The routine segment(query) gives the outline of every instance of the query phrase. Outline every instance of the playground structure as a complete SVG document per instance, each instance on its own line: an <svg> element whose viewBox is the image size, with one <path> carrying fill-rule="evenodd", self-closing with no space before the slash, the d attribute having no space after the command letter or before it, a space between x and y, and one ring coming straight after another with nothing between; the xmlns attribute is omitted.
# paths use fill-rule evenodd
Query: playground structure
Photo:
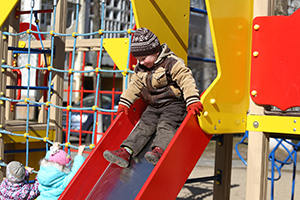
<svg viewBox="0 0 300 200"><path fill-rule="evenodd" d="M280 34L269 37L268 31L277 32L271 28L280 20L288 28L295 24L299 14L296 13L290 17L258 17L253 21L254 16L268 16L268 1L249 0L235 1L206 0L206 6L213 40L218 76L207 89L201 98L205 110L197 119L188 114L160 161L155 167L147 165L142 161L135 163L137 169L146 169L136 178L142 181L133 188L139 192L133 194L135 199L174 199L187 179L193 168L213 135L222 135L222 140L216 145L214 199L230 199L231 155L233 134L249 131L247 170L247 188L246 199L266 199L268 142L268 137L296 137L298 133L297 116L283 116L279 111L271 116L266 114L264 105L273 105L284 110L299 105L297 86L299 85L296 76L288 74L295 71L296 61L290 58L281 61L282 53L278 48L267 54L269 50L266 38L272 41L284 37ZM31 33L40 34L39 31L28 30L19 34L28 34L29 39L24 49L29 55L36 49L49 50L50 62L45 61L42 67L32 66L29 56L26 66L14 66L16 58L9 48L18 46L19 23L14 8L19 6L18 1L10 1L5 8L9 13L3 13L1 31L0 53L2 57L0 89L0 121L2 137L0 139L0 156L5 163L11 159L20 160L28 166L33 166L38 160L29 158L40 158L44 156L44 150L37 155L33 155L32 149L40 149L56 140L61 141L63 132L61 114L64 109L70 114L77 110L72 108L72 92L78 92L71 89L67 91L69 99L67 107L63 107L62 73L68 73L71 87L75 73L94 73L97 81L96 90L87 92L101 93L99 88L100 74L106 72L123 73L125 89L134 61L129 52L131 36L134 31L133 23L129 30L120 30L128 34L128 38L103 38L110 31L101 29L94 34L100 34L100 39L88 40L78 39L85 34L75 32L71 34L65 34L66 1L55 1L53 11L54 19L52 31L45 33L51 35L51 41L30 41ZM146 105L141 99L130 108L129 119L122 114L117 117L106 133L99 133L97 128L98 114L105 112L116 112L101 109L97 103L98 95L95 95L95 106L84 109L94 113L95 121L92 134L92 138L99 134L103 135L95 147L93 143L88 147L93 150L82 167L62 195L60 199L93 199L97 198L117 199L128 194L120 192L126 183L121 184L119 178L123 170L103 160L102 153L108 148L116 148L134 127ZM187 61L187 53L188 29L190 6L189 2L175 0L170 8L170 3L163 1L133 1L132 7L137 27L147 27L159 37L161 42L166 42L177 55ZM48 79L46 87L47 94L38 103L27 98L18 100L14 97L16 92L6 88L7 85L18 85L12 71L26 67L30 80L30 69L45 70ZM101 52L99 55L97 68L89 71L83 69L79 71L74 70L75 54L79 51L101 51L106 49L118 68L111 71L101 69ZM27 104L27 120L23 122L12 120L11 104L17 102ZM30 122L28 118L29 107L33 105L38 105L41 109L39 117L41 123ZM288 71L276 79L266 79L271 68L276 72L284 67ZM72 51L69 70L64 70L65 51ZM66 127L67 141L63 145L69 149L77 149L69 141L70 127ZM281 95L272 96L279 87L281 91L286 91L284 100ZM26 148L26 161L18 154L18 150ZM15 153L14 158L5 155L5 150L10 150ZM277 58L271 66L269 62L275 54ZM28 95L31 88L29 83L25 88ZM72 36L73 40L66 41L65 36ZM269 88L275 81L279 81L276 86ZM188 158L189 152L196 152ZM102 184L109 179L110 184ZM294 41L290 45L299 45ZM291 38L285 38L287 43ZM288 79L290 85L285 84ZM153 18L149 20L150 13ZM265 69L264 73L259 70Z"/></svg>

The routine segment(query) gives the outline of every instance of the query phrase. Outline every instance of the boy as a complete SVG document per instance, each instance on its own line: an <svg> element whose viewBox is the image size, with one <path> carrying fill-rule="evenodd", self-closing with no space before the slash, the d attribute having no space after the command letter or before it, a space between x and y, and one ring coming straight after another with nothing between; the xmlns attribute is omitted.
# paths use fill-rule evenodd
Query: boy
<svg viewBox="0 0 300 200"><path fill-rule="evenodd" d="M195 115L199 115L203 108L195 82L190 69L185 66L184 62L173 53L165 43L161 45L156 35L146 28L138 28L133 36L131 46L131 53L138 61L128 87L121 96L117 113L123 112L128 116L128 108L142 95L144 99L149 105L142 115L139 123L129 136L123 142L120 149L112 151L106 150L104 154L105 159L124 168L129 166L130 158L135 156L139 153L152 137L154 137L151 147L152 151L147 152L144 156L146 160L154 165L156 165L184 118L186 114L186 109Z"/></svg>

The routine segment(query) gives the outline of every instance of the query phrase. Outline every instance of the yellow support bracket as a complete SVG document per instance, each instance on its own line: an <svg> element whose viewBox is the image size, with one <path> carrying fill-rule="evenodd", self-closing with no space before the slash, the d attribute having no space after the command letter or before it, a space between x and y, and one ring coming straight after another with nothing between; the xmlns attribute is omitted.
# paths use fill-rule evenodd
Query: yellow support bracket
<svg viewBox="0 0 300 200"><path fill-rule="evenodd" d="M278 116L262 115L264 116L258 115L248 115L247 118L247 123L246 128L248 131L267 132L271 133L292 134L300 134L300 117L284 116Z"/></svg>
<svg viewBox="0 0 300 200"><path fill-rule="evenodd" d="M251 48L251 39L253 12L253 0L241 0L243 1L229 0L224 1L216 0L206 0L207 11L216 61L216 65L218 73L215 79L200 98L204 108L204 113L200 117L200 127L207 133L213 134L236 133L243 133L246 129L247 112L249 108L249 97Z"/></svg>
<svg viewBox="0 0 300 200"><path fill-rule="evenodd" d="M103 42L103 46L114 62L118 68L118 69L123 70L127 68L127 62L129 47L129 39L127 38L105 38Z"/></svg>

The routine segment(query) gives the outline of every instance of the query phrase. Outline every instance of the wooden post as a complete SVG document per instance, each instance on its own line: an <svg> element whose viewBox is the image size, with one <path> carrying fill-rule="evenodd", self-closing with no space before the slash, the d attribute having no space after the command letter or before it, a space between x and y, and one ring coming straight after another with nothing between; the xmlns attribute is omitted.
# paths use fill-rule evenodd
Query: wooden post
<svg viewBox="0 0 300 200"><path fill-rule="evenodd" d="M267 196L267 183L268 161L269 135L263 132L259 132L249 131L248 146L247 172L246 193L246 200L265 200ZM263 0L254 0L254 17L259 16L268 16L270 12L271 3L267 0L261 1ZM250 98L250 114L254 114L263 115L265 109L256 105Z"/></svg>
<svg viewBox="0 0 300 200"><path fill-rule="evenodd" d="M45 105L41 105L40 109L38 113L38 122L41 123L45 123L46 125L47 121L47 111L45 109ZM40 85L44 85L44 80L46 77L45 78L46 71L44 70L37 70L36 73L40 73L39 84ZM40 95L39 102L40 103L47 101L47 99L44 99L44 92L46 91L42 91L42 95ZM44 56L41 56L41 60L44 60L43 62L48 62L42 57ZM47 66L49 66L48 64Z"/></svg>
<svg viewBox="0 0 300 200"><path fill-rule="evenodd" d="M0 104L0 124L1 128L0 129L5 128L5 104ZM5 86L4 77L4 73L1 71L5 69L3 69L0 65L0 93L3 94L5 90L3 86ZM4 157L4 146L3 137L0 137L0 155L2 161ZM1 60L3 59L4 43L3 39L0 39L0 52ZM1 180L2 182L4 173L3 172L3 167L0 171L0 182ZM3 36L2 31L3 33L3 28L5 25L4 23L3 25L0 32L0 38L4 37Z"/></svg>
<svg viewBox="0 0 300 200"><path fill-rule="evenodd" d="M19 21L20 17L16 18L15 15L15 9L13 9L9 17L8 18L8 32L13 33L18 33L19 31ZM17 85L17 74L13 73L11 69L7 69L7 77L6 84L9 85ZM15 119L15 111L11 111L11 103L7 101L5 102L6 106L5 115L6 120L8 120ZM18 37L14 36L8 36L8 46L11 47L18 47ZM6 97L9 97L15 99L16 95L16 90L8 89L6 89ZM8 65L12 65L13 60L13 51L8 51L7 62ZM21 3L17 3L17 4L15 8L19 8Z"/></svg>
<svg viewBox="0 0 300 200"><path fill-rule="evenodd" d="M53 72L52 73L53 93L51 99L51 103L59 106L63 106L63 73ZM53 68L60 69L64 69L65 53L65 37L59 36L54 36L55 56L53 60ZM65 33L66 31L67 1L58 1L56 13L56 17L55 32L61 33ZM56 141L62 141L62 110L58 108L50 107L50 122L55 125L56 137Z"/></svg>
<svg viewBox="0 0 300 200"><path fill-rule="evenodd" d="M0 140L1 148L0 146L1 157L7 164L15 158L14 154L10 154L6 155L4 153L5 150L14 150L15 148L15 143L9 144L4 144L4 142L2 136ZM17 9L13 9L8 18L8 25L7 23L8 28L8 32L13 33L18 33L19 31L19 19L21 18L16 18L15 15L15 10ZM5 86L8 85L17 85L17 75L13 73L11 69L6 69L6 77ZM5 103L5 120L10 120L15 119L15 111L11 111L11 103L7 101ZM17 47L18 45L18 37L8 36L8 46L11 47ZM16 90L12 90L4 88L5 92L5 96L11 98L15 99L16 95ZM13 51L7 51L7 49L6 48L7 54L7 64L11 66L14 59L13 58ZM2 180L6 173L6 167L1 170L2 174L0 176L0 180ZM17 3L15 7L15 8L19 8L21 3Z"/></svg>
<svg viewBox="0 0 300 200"><path fill-rule="evenodd" d="M223 139L219 141L216 142L215 157L215 176L219 174L221 174L221 182L217 181L214 181L214 186L213 199L216 200L229 200L230 198L231 175L232 165L232 160L233 138L233 134L224 134L223 136L222 134Z"/></svg>
<svg viewBox="0 0 300 200"><path fill-rule="evenodd" d="M8 20L6 20L3 24L1 28L0 35L0 53L2 64L6 64L7 62L8 41L7 36L6 37L5 35L6 39L4 37L3 32L8 30ZM5 96L6 84L6 69L0 67L0 93L4 96ZM5 129L5 102L2 100L0 100L1 101L0 106L0 122L1 128ZM2 161L4 158L4 146L3 137L0 137L0 155ZM0 174L0 180L2 180L4 175L4 169L1 169Z"/></svg>
<svg viewBox="0 0 300 200"><path fill-rule="evenodd" d="M248 145L247 168L246 196L246 200L251 200L255 199L260 200L265 200L267 196L267 187L268 157L269 139L269 135L263 132L259 132L249 131ZM251 101L250 106L250 113L254 114L262 114L264 111L264 109L255 105L253 101Z"/></svg>

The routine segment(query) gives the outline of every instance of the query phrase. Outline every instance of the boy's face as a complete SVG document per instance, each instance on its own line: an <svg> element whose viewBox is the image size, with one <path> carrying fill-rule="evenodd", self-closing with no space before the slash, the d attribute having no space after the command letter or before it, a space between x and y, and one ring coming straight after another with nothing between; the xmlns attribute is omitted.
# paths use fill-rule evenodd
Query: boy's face
<svg viewBox="0 0 300 200"><path fill-rule="evenodd" d="M156 60L158 56L159 52L157 53L145 56L139 56L135 58L139 61L139 62L142 66L143 65L149 69L152 67L153 67L154 63Z"/></svg>

